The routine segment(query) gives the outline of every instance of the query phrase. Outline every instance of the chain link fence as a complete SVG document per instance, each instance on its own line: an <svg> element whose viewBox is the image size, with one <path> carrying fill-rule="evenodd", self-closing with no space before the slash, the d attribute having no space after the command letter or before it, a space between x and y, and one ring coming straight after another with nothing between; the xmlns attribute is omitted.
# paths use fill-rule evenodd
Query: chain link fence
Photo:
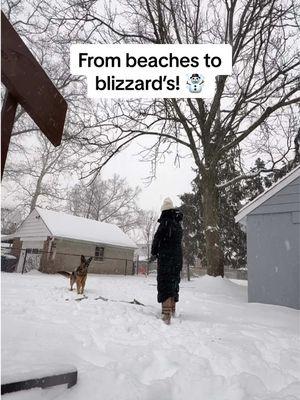
<svg viewBox="0 0 300 400"><path fill-rule="evenodd" d="M20 257L10 254L10 249L6 247L1 247L1 270L7 272L17 272L26 273L32 270L37 270L48 273L54 273L60 270L73 271L80 263L80 259L81 255L70 253L56 252L55 255L51 252L35 249L20 249ZM89 269L90 273L129 275L152 276L157 276L157 261L150 263L147 260L114 258L104 257L100 260L94 261ZM198 277L206 275L207 271L206 268L190 266L184 264L181 275L182 279L190 280L192 278ZM247 269L240 270L225 268L224 274L228 279L247 280ZM87 258L91 255L85 255Z"/></svg>
<svg viewBox="0 0 300 400"><path fill-rule="evenodd" d="M47 273L55 273L62 270L69 271L73 271L80 263L81 254L58 252L55 253L37 249L20 249L19 257L12 255L6 247L1 248L1 270L7 272L17 272L26 273L32 270L38 270ZM91 273L115 274L132 275L135 273L133 260L129 259L106 257L105 256L100 259L95 260L90 264L89 271ZM87 258L92 256L90 255L84 255Z"/></svg>

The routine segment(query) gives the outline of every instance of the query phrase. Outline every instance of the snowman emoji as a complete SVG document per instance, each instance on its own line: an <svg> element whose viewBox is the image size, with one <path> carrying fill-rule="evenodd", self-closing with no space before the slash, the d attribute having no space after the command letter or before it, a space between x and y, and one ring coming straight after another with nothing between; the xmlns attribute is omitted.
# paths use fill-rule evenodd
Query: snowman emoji
<svg viewBox="0 0 300 400"><path fill-rule="evenodd" d="M204 80L203 76L196 73L195 73L190 76L188 81L187 84L190 92L193 93L199 93L202 91L202 87L204 82Z"/></svg>

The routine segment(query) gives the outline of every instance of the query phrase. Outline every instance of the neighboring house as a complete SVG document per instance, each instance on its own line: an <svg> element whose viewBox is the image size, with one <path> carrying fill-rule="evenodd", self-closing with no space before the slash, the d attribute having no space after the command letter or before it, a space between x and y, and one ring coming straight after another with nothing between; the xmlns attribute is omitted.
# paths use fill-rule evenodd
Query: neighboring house
<svg viewBox="0 0 300 400"><path fill-rule="evenodd" d="M297 167L267 190L241 209L234 219L245 227L247 232L248 293L248 302L257 302L291 307L300 309L300 167Z"/></svg>
<svg viewBox="0 0 300 400"><path fill-rule="evenodd" d="M9 236L14 238L11 254L19 257L17 271L28 270L35 268L43 272L53 273L60 270L71 271L80 264L80 254L94 257L88 271L94 273L117 274L131 274L133 267L133 258L136 245L122 230L115 225L44 209L36 207L30 214L15 233Z"/></svg>

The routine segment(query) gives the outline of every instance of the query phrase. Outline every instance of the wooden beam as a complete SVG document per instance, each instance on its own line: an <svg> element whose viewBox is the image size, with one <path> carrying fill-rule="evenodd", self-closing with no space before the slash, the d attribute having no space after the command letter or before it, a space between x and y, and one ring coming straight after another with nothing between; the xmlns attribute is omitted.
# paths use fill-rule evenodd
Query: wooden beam
<svg viewBox="0 0 300 400"><path fill-rule="evenodd" d="M17 107L17 103L16 99L12 96L13 95L6 90L5 98L2 106L1 115L1 180L2 178L5 164L11 136L13 126Z"/></svg>
<svg viewBox="0 0 300 400"><path fill-rule="evenodd" d="M68 389L69 388L75 385L77 381L77 370L71 372L54 375L46 376L42 378L24 380L22 381L7 383L1 385L1 394L11 393L17 391L26 390L38 387L45 388L63 384L67 384Z"/></svg>
<svg viewBox="0 0 300 400"><path fill-rule="evenodd" d="M56 88L47 75L3 13L1 11L1 57L2 65L1 78L3 83L11 94L16 100L25 110L54 146L58 146L61 141L67 108L67 104L65 100Z"/></svg>

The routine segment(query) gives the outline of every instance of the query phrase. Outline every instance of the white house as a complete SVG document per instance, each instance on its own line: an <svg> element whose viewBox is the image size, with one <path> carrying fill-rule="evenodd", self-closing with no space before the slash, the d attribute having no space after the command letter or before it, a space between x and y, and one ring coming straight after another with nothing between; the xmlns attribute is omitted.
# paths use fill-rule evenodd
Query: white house
<svg viewBox="0 0 300 400"><path fill-rule="evenodd" d="M94 273L128 274L132 273L134 249L138 246L116 225L75 216L61 212L57 212L36 207L25 220L17 231L11 236L14 240L11 253L19 257L17 272L23 272L35 268L44 272L53 273L59 270L73 270L79 263L81 254L94 257L88 271Z"/></svg>

